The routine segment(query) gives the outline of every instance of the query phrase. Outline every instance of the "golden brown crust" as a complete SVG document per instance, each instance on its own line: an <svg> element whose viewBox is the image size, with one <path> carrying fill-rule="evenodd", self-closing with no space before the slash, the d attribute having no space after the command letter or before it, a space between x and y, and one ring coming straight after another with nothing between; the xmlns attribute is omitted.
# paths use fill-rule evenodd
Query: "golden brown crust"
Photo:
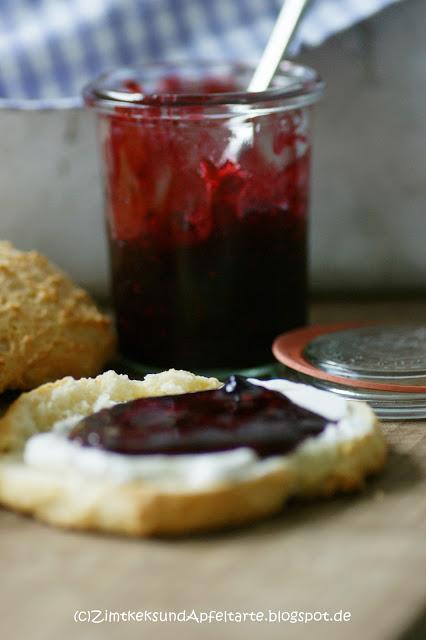
<svg viewBox="0 0 426 640"><path fill-rule="evenodd" d="M303 448L281 458L273 468L233 482L219 483L206 490L169 490L141 479L119 483L83 473L75 468L59 470L25 464L19 451L0 456L0 502L6 506L31 514L43 521L62 527L118 533L134 536L173 535L225 527L250 522L279 511L289 496L307 497L328 495L361 487L367 475L382 468L386 457L386 444L378 423L368 406L364 406L357 418L361 428L348 437L318 449ZM22 429L15 445L37 431L50 429L54 421L82 411L82 401L86 402L83 412L91 413L97 396L107 392L116 402L139 396L179 393L217 387L220 383L216 380L199 377L189 373L172 370L148 377L144 382L132 381L111 371L93 380L74 381L66 379L23 395L11 407L0 423L0 436L13 433L24 420L29 425L24 435Z"/></svg>
<svg viewBox="0 0 426 640"><path fill-rule="evenodd" d="M16 510L31 514L42 521L66 528L101 531L132 536L173 535L217 529L253 521L279 511L288 495L292 476L284 467L261 477L230 484L219 485L207 491L193 492L166 492L140 480L123 484L109 484L73 473L65 474L33 468L5 455L0 463L0 500L4 505Z"/></svg>
<svg viewBox="0 0 426 640"><path fill-rule="evenodd" d="M98 311L87 293L75 286L71 280L44 257L36 252L20 252L7 242L0 242L0 392L6 389L29 389L48 381L68 375L78 377L96 374L113 354L115 340L110 319Z"/></svg>

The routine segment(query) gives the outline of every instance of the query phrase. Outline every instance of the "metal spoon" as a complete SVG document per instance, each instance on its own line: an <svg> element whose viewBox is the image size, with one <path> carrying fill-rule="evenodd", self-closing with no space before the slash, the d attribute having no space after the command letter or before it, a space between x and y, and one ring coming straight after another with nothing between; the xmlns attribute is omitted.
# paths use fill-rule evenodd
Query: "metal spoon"
<svg viewBox="0 0 426 640"><path fill-rule="evenodd" d="M303 14L310 0L285 0L283 4L263 53L246 91L251 92L259 92L267 90L282 60L286 53ZM222 162L228 160L237 161L243 146L250 143L252 132L251 128L239 127L237 135L232 138L222 154ZM239 119L242 124L247 117L238 115L233 124Z"/></svg>
<svg viewBox="0 0 426 640"><path fill-rule="evenodd" d="M248 92L257 92L266 90L269 86L277 70L282 59L286 53L303 14L310 0L285 0L276 21L266 46L248 87Z"/></svg>

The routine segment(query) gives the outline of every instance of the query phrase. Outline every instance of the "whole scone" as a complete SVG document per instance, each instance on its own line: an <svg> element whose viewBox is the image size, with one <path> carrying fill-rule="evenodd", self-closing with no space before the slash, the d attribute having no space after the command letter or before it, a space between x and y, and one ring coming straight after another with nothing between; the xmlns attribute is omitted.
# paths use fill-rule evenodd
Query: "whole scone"
<svg viewBox="0 0 426 640"><path fill-rule="evenodd" d="M115 340L111 322L106 316L99 312L88 294L76 285L45 257L34 251L28 252L19 251L8 242L0 241L0 392L9 389L29 389L67 375L75 377L90 376L97 373L114 352Z"/></svg>

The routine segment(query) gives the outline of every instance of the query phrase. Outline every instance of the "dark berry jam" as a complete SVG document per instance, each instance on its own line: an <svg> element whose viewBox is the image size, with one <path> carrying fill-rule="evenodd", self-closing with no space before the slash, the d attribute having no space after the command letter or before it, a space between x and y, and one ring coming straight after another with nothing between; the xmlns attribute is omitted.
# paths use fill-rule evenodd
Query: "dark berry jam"
<svg viewBox="0 0 426 640"><path fill-rule="evenodd" d="M196 370L223 368L235 370L271 362L271 343L278 333L306 324L306 220L310 158L307 110L299 109L267 112L248 118L243 124L225 113L212 119L203 106L179 107L179 119L170 107L161 107L161 94L157 101L141 110L134 107L117 107L114 113L100 115L101 135L104 147L106 198L114 299L121 352L130 359L155 368L175 367ZM243 137L248 129L249 138L233 158L229 152L233 138ZM216 83L200 85L199 90L214 93L226 86ZM179 91L179 82L174 77L161 89ZM131 84L125 89L135 91L141 87Z"/></svg>
<svg viewBox="0 0 426 640"><path fill-rule="evenodd" d="M320 434L329 422L323 417L303 408L292 402L279 392L269 390L232 375L221 389L178 395L139 399L102 410L82 420L70 433L69 438L85 446L90 446L122 454L189 454L225 451L244 446L250 447L262 457L288 453L306 438Z"/></svg>

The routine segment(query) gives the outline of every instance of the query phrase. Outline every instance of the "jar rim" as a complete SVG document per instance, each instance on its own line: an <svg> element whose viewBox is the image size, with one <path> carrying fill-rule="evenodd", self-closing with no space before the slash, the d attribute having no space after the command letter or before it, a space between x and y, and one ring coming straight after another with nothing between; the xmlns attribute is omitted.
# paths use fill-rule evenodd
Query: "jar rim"
<svg viewBox="0 0 426 640"><path fill-rule="evenodd" d="M284 60L275 75L272 86L264 91L254 92L239 90L212 92L189 91L177 92L170 91L146 93L129 90L123 86L126 81L131 80L142 79L150 73L156 73L160 76L166 72L170 75L182 73L192 68L205 77L207 72L216 69L227 69L227 74L233 76L244 73L249 77L255 69L254 65L236 62L223 62L199 61L170 63L164 62L145 63L137 66L117 68L104 72L83 88L83 97L86 105L100 111L117 107L137 109L156 106L167 107L200 107L244 105L254 107L276 101L289 107L298 107L313 104L323 95L325 85L318 73L309 67Z"/></svg>

